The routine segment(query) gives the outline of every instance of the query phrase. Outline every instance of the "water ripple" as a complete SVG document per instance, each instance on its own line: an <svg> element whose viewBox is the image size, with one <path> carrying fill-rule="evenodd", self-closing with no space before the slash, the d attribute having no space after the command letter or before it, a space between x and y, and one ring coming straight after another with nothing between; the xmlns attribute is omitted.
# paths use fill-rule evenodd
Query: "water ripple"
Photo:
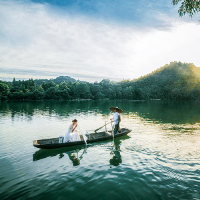
<svg viewBox="0 0 200 200"><path fill-rule="evenodd" d="M192 114L178 119L169 117L169 111L162 107L162 115L156 109L153 104L119 102L120 106L125 108L125 112L121 114L123 120L120 127L127 127L133 130L128 136L116 138L114 144L112 140L76 147L65 148L50 150L41 150L37 149L32 146L32 140L37 139L56 137L61 134L65 134L69 124L73 118L78 118L82 130L94 129L101 126L109 119L109 111L105 110L105 103L103 108L95 104L89 103L80 108L81 103L76 106L76 102L63 104L45 103L40 103L35 104L24 103L17 104L16 108L11 104L0 112L1 125L0 146L0 190L1 199L66 199L138 199L200 199L199 185L200 186L199 172L200 166L199 162L200 156L200 138L199 133L200 125L198 117L191 118L196 111L196 107ZM176 110L176 112L183 112L183 110ZM115 102L111 102L107 104L112 104Z"/></svg>

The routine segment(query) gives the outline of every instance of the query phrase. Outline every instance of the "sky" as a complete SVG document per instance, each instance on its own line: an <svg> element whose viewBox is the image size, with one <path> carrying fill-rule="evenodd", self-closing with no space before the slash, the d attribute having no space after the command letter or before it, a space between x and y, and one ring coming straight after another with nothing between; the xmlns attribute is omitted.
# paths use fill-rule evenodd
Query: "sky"
<svg viewBox="0 0 200 200"><path fill-rule="evenodd" d="M25 80L30 78L37 79L46 79L55 78L59 76L67 76L84 81L93 82L108 79L115 81L138 78L174 61L186 63L193 63L195 66L200 67L199 45L200 45L200 15L198 14L191 18L187 15L181 18L178 14L178 9L180 5L173 6L171 0L14 0L0 0L0 80L11 81L14 77L18 80Z"/></svg>

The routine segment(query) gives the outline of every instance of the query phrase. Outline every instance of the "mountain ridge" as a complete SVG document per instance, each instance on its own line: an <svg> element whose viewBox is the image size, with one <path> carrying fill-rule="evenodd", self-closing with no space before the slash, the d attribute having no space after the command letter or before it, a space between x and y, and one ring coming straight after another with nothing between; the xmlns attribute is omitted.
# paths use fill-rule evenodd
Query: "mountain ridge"
<svg viewBox="0 0 200 200"><path fill-rule="evenodd" d="M36 84L36 85L40 85L44 82L48 83L52 81L56 84L60 84L62 82L67 82L65 83L73 82L73 83L77 81L73 78L69 76L60 76L58 77L57 77L53 79L54 78L50 79L36 79L34 80Z"/></svg>
<svg viewBox="0 0 200 200"><path fill-rule="evenodd" d="M0 81L0 98L12 100L35 100L52 99L59 100L82 99L116 99L139 100L161 99L176 100L200 100L200 68L191 63L172 62L148 74L137 79L129 80L125 80L118 82L111 81L108 79L104 79L100 82L91 83L77 80L68 76L60 76L54 79L42 79L36 80L30 79L26 81L16 81L14 77L13 82L6 82Z"/></svg>

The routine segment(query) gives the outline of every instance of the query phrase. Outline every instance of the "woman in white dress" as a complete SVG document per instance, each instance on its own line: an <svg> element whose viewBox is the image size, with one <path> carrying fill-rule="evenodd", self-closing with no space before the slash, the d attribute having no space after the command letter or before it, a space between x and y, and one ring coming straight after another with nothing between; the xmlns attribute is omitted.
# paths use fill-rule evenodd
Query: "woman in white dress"
<svg viewBox="0 0 200 200"><path fill-rule="evenodd" d="M70 125L68 130L66 134L65 133L64 142L82 141L81 140L79 134L77 130L77 125L78 127L77 121L75 118L72 122L72 124Z"/></svg>

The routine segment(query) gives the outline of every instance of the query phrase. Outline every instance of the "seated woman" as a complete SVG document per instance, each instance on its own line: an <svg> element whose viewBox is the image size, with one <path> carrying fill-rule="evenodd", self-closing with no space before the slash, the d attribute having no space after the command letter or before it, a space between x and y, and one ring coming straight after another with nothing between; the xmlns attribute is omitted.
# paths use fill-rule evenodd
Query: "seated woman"
<svg viewBox="0 0 200 200"><path fill-rule="evenodd" d="M81 140L79 134L77 130L77 124L78 126L77 121L75 118L72 122L72 124L70 125L68 130L66 134L65 133L64 142L82 141Z"/></svg>

